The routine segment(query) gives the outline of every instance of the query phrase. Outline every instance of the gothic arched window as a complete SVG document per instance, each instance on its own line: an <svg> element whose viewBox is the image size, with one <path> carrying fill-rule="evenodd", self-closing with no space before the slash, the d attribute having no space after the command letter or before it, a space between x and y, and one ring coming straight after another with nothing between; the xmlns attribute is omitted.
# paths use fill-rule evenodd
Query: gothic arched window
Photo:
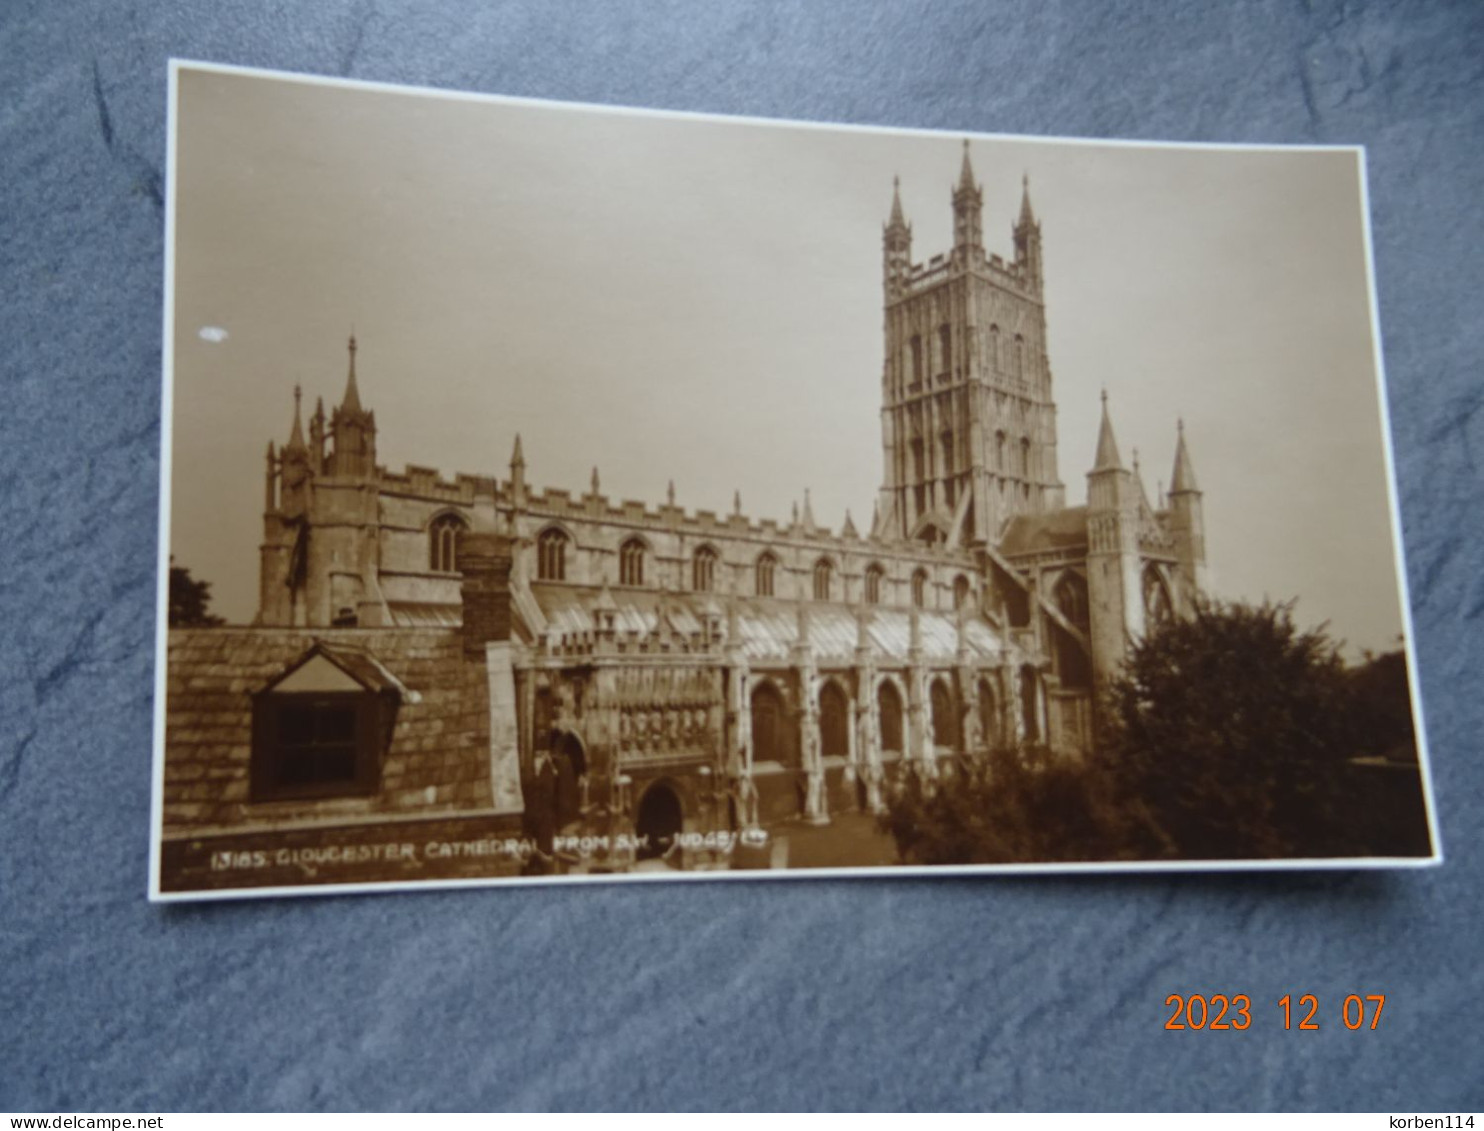
<svg viewBox="0 0 1484 1131"><path fill-rule="evenodd" d="M538 580L565 580L566 551L570 540L562 530L553 527L545 530L538 536Z"/></svg>
<svg viewBox="0 0 1484 1131"><path fill-rule="evenodd" d="M846 695L836 682L827 682L821 689L819 695L819 724L821 743L821 754L825 757L847 757L849 752L849 703Z"/></svg>
<svg viewBox="0 0 1484 1131"><path fill-rule="evenodd" d="M778 563L776 558L770 553L765 553L758 558L755 569L755 591L757 596L770 597L774 595L775 589L775 577Z"/></svg>
<svg viewBox="0 0 1484 1131"><path fill-rule="evenodd" d="M911 585L912 604L918 608L926 608L926 600L928 576L925 570L918 569L913 575Z"/></svg>
<svg viewBox="0 0 1484 1131"><path fill-rule="evenodd" d="M952 337L951 327L947 322L939 326L940 363L941 361L940 373L946 375L951 372L952 350L951 341Z"/></svg>
<svg viewBox="0 0 1484 1131"><path fill-rule="evenodd" d="M623 543L620 550L620 573L619 584L626 586L642 586L644 582L646 547L640 539L634 538Z"/></svg>
<svg viewBox="0 0 1484 1131"><path fill-rule="evenodd" d="M831 599L833 567L828 558L821 558L816 563L813 569L813 595L815 600L822 601L827 601Z"/></svg>
<svg viewBox="0 0 1484 1131"><path fill-rule="evenodd" d="M1014 346L1013 375L1018 379L1023 379L1025 375L1025 346L1023 336L1018 333L1015 338Z"/></svg>
<svg viewBox="0 0 1484 1131"><path fill-rule="evenodd" d="M999 717L998 698L990 681L985 678L981 678L978 685L978 702L981 736L981 740L984 746L991 749L998 745L1001 737L1001 728Z"/></svg>
<svg viewBox="0 0 1484 1131"><path fill-rule="evenodd" d="M995 463L996 469L1002 472L1006 470L1005 454L1006 434L1002 431L997 431L995 435Z"/></svg>
<svg viewBox="0 0 1484 1131"><path fill-rule="evenodd" d="M1028 438L1022 438L1020 442L1020 465L1019 469L1021 477L1028 480L1030 477L1030 458L1031 444Z"/></svg>
<svg viewBox="0 0 1484 1131"><path fill-rule="evenodd" d="M954 610L964 609L968 604L970 596L970 584L967 577L959 574L955 579L953 588Z"/></svg>
<svg viewBox="0 0 1484 1131"><path fill-rule="evenodd" d="M867 604L879 604L882 599L882 583L886 572L880 565L872 564L867 569L865 573L865 600Z"/></svg>
<svg viewBox="0 0 1484 1131"><path fill-rule="evenodd" d="M1025 742L1038 744L1041 740L1040 678L1034 667L1027 665L1021 669L1020 682L1022 720Z"/></svg>
<svg viewBox="0 0 1484 1131"><path fill-rule="evenodd" d="M997 324L992 324L989 328L988 351L988 359L991 370L996 371L1001 368L1000 351L1000 331Z"/></svg>
<svg viewBox="0 0 1484 1131"><path fill-rule="evenodd" d="M718 556L717 552L709 546L704 546L696 551L693 560L693 590L697 592L709 592L713 590L715 582L715 573Z"/></svg>
<svg viewBox="0 0 1484 1131"><path fill-rule="evenodd" d="M921 382L923 375L923 358L922 341L920 335L913 335L910 342L912 373L912 379L915 384Z"/></svg>
<svg viewBox="0 0 1484 1131"><path fill-rule="evenodd" d="M879 736L881 751L901 753L903 749L903 713L901 696L893 682L886 680L881 683L877 693L877 700L879 719Z"/></svg>
<svg viewBox="0 0 1484 1131"><path fill-rule="evenodd" d="M776 687L770 682L763 682L756 687L751 696L751 731L754 761L777 763L788 765L795 762L783 699Z"/></svg>
<svg viewBox="0 0 1484 1131"><path fill-rule="evenodd" d="M457 543L459 534L467 529L467 525L462 518L454 514L443 514L433 521L429 528L429 569L435 572L457 572Z"/></svg>
<svg viewBox="0 0 1484 1131"><path fill-rule="evenodd" d="M1151 627L1157 626L1170 620L1173 614L1173 608L1168 589L1164 580L1157 568L1151 564L1145 571L1143 579L1143 597L1147 624Z"/></svg>
<svg viewBox="0 0 1484 1131"><path fill-rule="evenodd" d="M1058 582L1053 592L1053 599L1057 607L1070 622L1084 632L1089 630L1089 601L1087 583L1079 574L1067 572Z"/></svg>
<svg viewBox="0 0 1484 1131"><path fill-rule="evenodd" d="M940 678L933 681L930 691L931 715L933 742L935 746L957 749L959 745L959 729L955 697L946 680Z"/></svg>

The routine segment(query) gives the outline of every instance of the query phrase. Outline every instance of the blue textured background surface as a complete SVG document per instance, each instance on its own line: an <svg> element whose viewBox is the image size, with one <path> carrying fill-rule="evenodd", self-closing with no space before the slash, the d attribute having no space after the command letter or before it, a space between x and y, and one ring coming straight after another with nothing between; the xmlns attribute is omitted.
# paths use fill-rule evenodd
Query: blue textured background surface
<svg viewBox="0 0 1484 1131"><path fill-rule="evenodd" d="M0 309L0 972L0 1109L651 1107L1357 1108L1455 1110L1484 1107L1481 1041L1480 668L1484 507L1473 449L1484 448L1478 295L1484 287L1484 7L1471 3L849 5L212 3L180 0L154 5L11 3L0 20L0 246L6 295ZM167 61L172 56L510 94L731 113L971 130L1209 141L1364 143L1369 149L1378 284L1420 661L1447 864L1429 872L1376 875L814 882L493 890L161 908L146 905ZM1380 1031L1283 1032L1275 1000L1284 993L1387 993ZM1256 1009L1248 1032L1164 1032L1170 992L1248 992Z"/></svg>

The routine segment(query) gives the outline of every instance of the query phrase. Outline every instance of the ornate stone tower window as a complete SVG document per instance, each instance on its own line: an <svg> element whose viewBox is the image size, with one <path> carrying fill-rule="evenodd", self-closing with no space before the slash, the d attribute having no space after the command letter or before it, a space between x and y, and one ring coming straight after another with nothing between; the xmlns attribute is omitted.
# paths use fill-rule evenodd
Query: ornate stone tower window
<svg viewBox="0 0 1484 1131"><path fill-rule="evenodd" d="M882 585L885 573L884 569L880 565L873 564L865 571L865 600L867 604L875 605L880 603L882 599Z"/></svg>
<svg viewBox="0 0 1484 1131"><path fill-rule="evenodd" d="M562 530L552 527L542 532L538 539L538 580L565 580L566 551L570 540Z"/></svg>
<svg viewBox="0 0 1484 1131"><path fill-rule="evenodd" d="M620 585L637 587L644 585L646 546L640 539L633 538L623 543L620 550Z"/></svg>
<svg viewBox="0 0 1484 1131"><path fill-rule="evenodd" d="M459 534L467 529L467 525L459 516L452 514L444 514L435 519L429 527L429 567L431 571L451 573L458 571L457 556L457 543Z"/></svg>

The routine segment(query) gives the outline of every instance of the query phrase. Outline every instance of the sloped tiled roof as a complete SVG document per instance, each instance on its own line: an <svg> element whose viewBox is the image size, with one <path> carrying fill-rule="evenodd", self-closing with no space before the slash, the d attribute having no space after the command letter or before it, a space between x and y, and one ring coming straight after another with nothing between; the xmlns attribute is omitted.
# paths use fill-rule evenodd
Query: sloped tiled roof
<svg viewBox="0 0 1484 1131"><path fill-rule="evenodd" d="M685 638L703 631L701 616L706 602L715 603L725 629L729 618L727 603L735 601L737 629L742 639L744 653L750 661L786 660L799 638L799 602L778 599L723 597L707 594L665 594L663 600L672 629ZM537 584L531 588L544 613L554 638L582 639L595 630L592 611L599 598L599 591L571 586ZM859 636L858 609L841 603L809 602L807 613L809 640L816 657L845 659L854 655ZM647 590L613 590L615 633L643 636L655 631L662 595ZM906 658L911 636L909 610L876 606L870 609L870 641L879 658ZM918 612L923 653L928 662L951 663L958 649L957 613L925 610ZM1002 644L994 628L981 617L969 617L965 628L973 657L989 659L999 656Z"/></svg>
<svg viewBox="0 0 1484 1131"><path fill-rule="evenodd" d="M1009 523L999 548L1001 553L1007 557L1087 546L1087 506L1078 506L1038 515L1018 515Z"/></svg>
<svg viewBox="0 0 1484 1131"><path fill-rule="evenodd" d="M482 663L465 661L460 632L447 629L292 629L256 628L172 629L168 649L164 786L166 835L202 828L412 810L423 814L489 806L487 674ZM394 731L382 764L381 789L377 796L326 801L248 804L252 735L252 694L266 688L318 644L339 662L350 666L361 682L390 688L389 678L401 686Z"/></svg>

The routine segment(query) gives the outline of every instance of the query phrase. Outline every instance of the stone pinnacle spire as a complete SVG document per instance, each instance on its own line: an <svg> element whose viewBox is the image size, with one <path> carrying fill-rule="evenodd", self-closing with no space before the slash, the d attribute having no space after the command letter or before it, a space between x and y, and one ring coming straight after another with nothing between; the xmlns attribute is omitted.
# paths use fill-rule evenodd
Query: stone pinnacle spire
<svg viewBox="0 0 1484 1131"><path fill-rule="evenodd" d="M1184 434L1183 419L1177 423L1178 437L1176 454L1170 489L1170 495L1185 492L1199 492L1199 488L1187 447Z"/></svg>
<svg viewBox="0 0 1484 1131"><path fill-rule="evenodd" d="M906 224L900 197L900 176L893 176L893 198L888 227L893 228L905 228Z"/></svg>
<svg viewBox="0 0 1484 1131"><path fill-rule="evenodd" d="M354 413L358 414L363 411L358 391L356 375L356 364L357 342L353 332L348 341L349 360L347 385L341 408L347 413Z"/></svg>
<svg viewBox="0 0 1484 1131"><path fill-rule="evenodd" d="M958 189L972 191L976 188L976 184L970 158L970 143L968 139L963 140L963 154L960 175L958 185Z"/></svg>
<svg viewBox="0 0 1484 1131"><path fill-rule="evenodd" d="M1033 227L1036 221L1029 193L1028 172L1023 177L1023 192L1018 224L1022 227Z"/></svg>
<svg viewBox="0 0 1484 1131"><path fill-rule="evenodd" d="M1102 393L1102 416L1094 466L1093 471L1112 469L1121 470L1121 462L1107 405L1108 399L1106 388Z"/></svg>
<svg viewBox="0 0 1484 1131"><path fill-rule="evenodd" d="M285 451L294 452L303 452L306 447L301 426L300 413L300 408L302 393L301 387L296 383L294 391L294 414L290 439L285 447Z"/></svg>

